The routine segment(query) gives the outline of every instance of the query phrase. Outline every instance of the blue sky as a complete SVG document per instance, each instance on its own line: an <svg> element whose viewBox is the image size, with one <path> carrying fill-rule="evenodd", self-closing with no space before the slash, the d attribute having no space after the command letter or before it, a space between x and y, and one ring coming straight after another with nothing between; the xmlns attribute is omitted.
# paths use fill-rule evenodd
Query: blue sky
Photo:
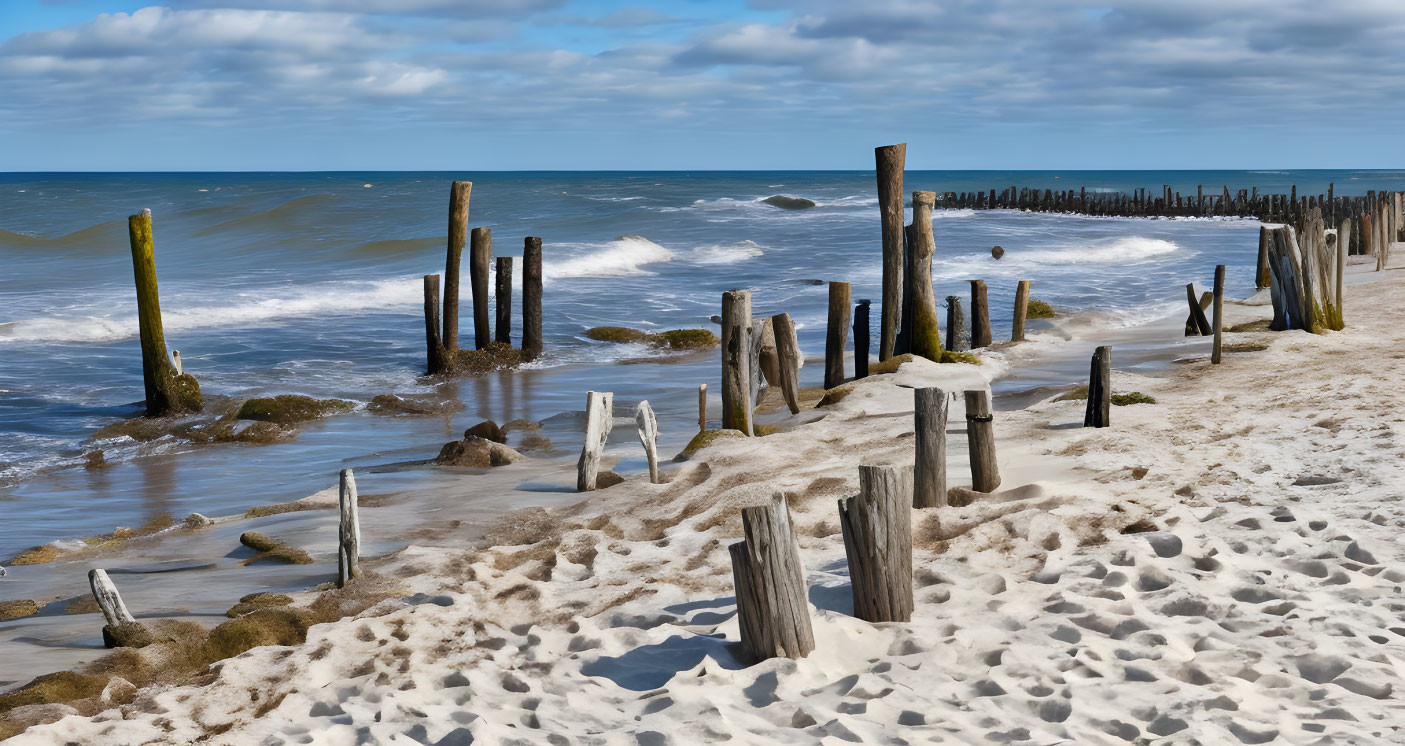
<svg viewBox="0 0 1405 746"><path fill-rule="evenodd" d="M873 146L906 140L909 168L1401 168L1400 133L1405 122L1405 3L1400 0L1098 0L808 0L675 0L671 2L556 0L167 0L163 6L120 0L0 0L0 170L710 169L871 168Z"/></svg>

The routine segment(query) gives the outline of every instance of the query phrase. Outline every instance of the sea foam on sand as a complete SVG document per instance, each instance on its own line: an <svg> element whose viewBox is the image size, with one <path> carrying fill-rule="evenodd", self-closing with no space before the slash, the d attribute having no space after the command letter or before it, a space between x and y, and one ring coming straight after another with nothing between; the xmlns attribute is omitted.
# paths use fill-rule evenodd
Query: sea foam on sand
<svg viewBox="0 0 1405 746"><path fill-rule="evenodd" d="M982 386L982 368L913 362L891 375L860 381L840 403L788 421L779 433L758 439L724 439L673 469L666 485L633 479L566 508L520 510L491 534L499 545L486 549L416 546L363 566L403 583L406 595L355 618L314 627L302 646L259 648L215 666L205 685L153 689L94 718L71 717L27 731L15 743L504 743L679 744L704 743L1401 743L1405 737L1400 691L1405 665L1402 535L1405 443L1397 385L1405 374L1401 273L1388 270L1347 292L1346 331L1315 336L1300 332L1227 334L1227 341L1267 343L1268 350L1232 352L1215 368L1202 355L1160 377L1114 372L1113 391L1150 393L1159 403L1114 408L1110 429L1082 429L1083 402L1048 400L994 417L1003 489L966 506L913 512L916 609L911 623L868 624L852 617L836 500L856 491L858 463L911 460L912 386ZM788 491L808 578L817 649L803 660L740 661L727 545L741 537L740 507L759 503L776 490ZM950 484L967 485L965 429L957 402L948 435ZM1265 307L1230 305L1231 324L1267 315Z"/></svg>

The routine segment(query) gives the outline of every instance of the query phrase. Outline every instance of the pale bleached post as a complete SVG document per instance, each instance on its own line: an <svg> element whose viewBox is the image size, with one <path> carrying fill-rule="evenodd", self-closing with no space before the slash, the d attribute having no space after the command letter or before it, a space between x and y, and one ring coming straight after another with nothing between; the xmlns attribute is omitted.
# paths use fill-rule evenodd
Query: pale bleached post
<svg viewBox="0 0 1405 746"><path fill-rule="evenodd" d="M875 148L877 188L881 222L882 264L882 288L879 358L882 362L893 356L895 343L901 319L904 283L904 226L903 183L906 143Z"/></svg>
<svg viewBox="0 0 1405 746"><path fill-rule="evenodd" d="M913 209L911 277L908 285L911 297L910 307L912 315L908 348L912 354L937 362L941 359L942 345L931 274L931 266L935 248L931 214L935 201L936 193L928 191L913 191Z"/></svg>
<svg viewBox="0 0 1405 746"><path fill-rule="evenodd" d="M340 514L339 530L338 573L337 586L342 589L352 580L361 576L359 565L359 554L360 534L357 489L352 468L340 470L338 506Z"/></svg>
<svg viewBox="0 0 1405 746"><path fill-rule="evenodd" d="M613 420L612 412L613 396L612 392L601 392L589 391L587 399L585 441L578 463L577 490L582 492L595 490L601 455L612 428Z"/></svg>
<svg viewBox="0 0 1405 746"><path fill-rule="evenodd" d="M511 323L513 257L498 257L496 261L495 286L495 308L496 324L494 341L505 344L511 345L510 327Z"/></svg>
<svg viewBox="0 0 1405 746"><path fill-rule="evenodd" d="M707 383L699 384L698 393L698 424L700 432L706 430L707 416Z"/></svg>
<svg viewBox="0 0 1405 746"><path fill-rule="evenodd" d="M850 282L829 282L828 321L826 341L826 362L824 380L824 388L831 389L840 385L844 382L844 352L847 340L850 309Z"/></svg>
<svg viewBox="0 0 1405 746"><path fill-rule="evenodd" d="M990 346L993 341L989 318L987 298L987 286L983 280L971 280L972 298L970 348L976 349Z"/></svg>
<svg viewBox="0 0 1405 746"><path fill-rule="evenodd" d="M855 617L873 623L910 621L914 605L911 536L912 466L859 465L860 494L839 500L839 516L848 564Z"/></svg>
<svg viewBox="0 0 1405 746"><path fill-rule="evenodd" d="M1225 275L1225 265L1216 265L1214 277L1212 321L1213 331L1213 338L1211 364L1220 364L1222 356L1223 298Z"/></svg>
<svg viewBox="0 0 1405 746"><path fill-rule="evenodd" d="M802 658L813 651L815 644L809 612L807 587L795 532L785 495L777 492L766 505L743 508L742 513L745 540L728 546L732 564L741 641L744 656L756 662L775 657Z"/></svg>
<svg viewBox="0 0 1405 746"><path fill-rule="evenodd" d="M946 349L950 351L966 351L970 349L970 336L962 306L962 302L959 296L946 296L947 306L947 326Z"/></svg>
<svg viewBox="0 0 1405 746"><path fill-rule="evenodd" d="M798 414L800 410L798 400L798 366L799 354L796 345L796 336L793 323L788 313L779 313L771 318L776 344L778 363L778 375L780 387L787 406L792 414Z"/></svg>
<svg viewBox="0 0 1405 746"><path fill-rule="evenodd" d="M722 428L738 430L749 437L752 433L750 395L751 390L750 377L752 365L749 359L751 350L751 299L749 290L731 290L723 293L722 304Z"/></svg>
<svg viewBox="0 0 1405 746"><path fill-rule="evenodd" d="M1018 282L1014 308L1012 327L1011 341L1023 341L1025 337L1025 327L1030 289L1030 281L1024 280Z"/></svg>
<svg viewBox="0 0 1405 746"><path fill-rule="evenodd" d="M458 338L459 320L459 284L461 257L467 236L467 224L472 182L456 181L451 184L451 196L448 223L448 241L444 282L442 343L450 353L459 348Z"/></svg>
<svg viewBox="0 0 1405 746"><path fill-rule="evenodd" d="M471 230L470 245L470 282L472 294L476 349L484 349L491 340L489 312L489 288L488 279L491 256L492 238L491 228L486 227L478 227Z"/></svg>
<svg viewBox="0 0 1405 746"><path fill-rule="evenodd" d="M115 628L121 625L136 622L135 618L129 611L115 586L104 569L91 569L88 574L92 593L109 627Z"/></svg>
<svg viewBox="0 0 1405 746"><path fill-rule="evenodd" d="M1110 385L1110 346L1099 346L1091 359L1087 401L1085 407L1084 427L1104 428L1110 425L1111 390Z"/></svg>
<svg viewBox="0 0 1405 746"><path fill-rule="evenodd" d="M180 351L178 350L172 350L172 361L175 372L178 377L184 374L183 368L183 364Z"/></svg>
<svg viewBox="0 0 1405 746"><path fill-rule="evenodd" d="M753 414L760 400L760 393L767 385L761 362L765 330L769 326L768 319L761 318L752 320L748 361L750 367L748 381L749 409Z"/></svg>
<svg viewBox="0 0 1405 746"><path fill-rule="evenodd" d="M973 488L977 492L989 493L998 488L1001 482L995 450L993 419L988 392L984 390L966 390L964 396L968 437L968 445Z"/></svg>
<svg viewBox="0 0 1405 746"><path fill-rule="evenodd" d="M918 508L941 507L948 505L946 471L946 431L949 401L947 393L939 388L920 388L914 390L914 403L915 463L913 499L912 506Z"/></svg>
<svg viewBox="0 0 1405 746"><path fill-rule="evenodd" d="M651 483L656 484L660 483L656 443L658 433L656 417L648 401L643 399L639 404L636 410L635 417L639 438L645 452L648 464Z"/></svg>
<svg viewBox="0 0 1405 746"><path fill-rule="evenodd" d="M1335 278L1336 326L1338 330L1344 328L1344 279L1346 258L1348 254L1352 232L1352 222L1350 218L1343 218L1338 231L1338 237L1337 254L1335 258Z"/></svg>

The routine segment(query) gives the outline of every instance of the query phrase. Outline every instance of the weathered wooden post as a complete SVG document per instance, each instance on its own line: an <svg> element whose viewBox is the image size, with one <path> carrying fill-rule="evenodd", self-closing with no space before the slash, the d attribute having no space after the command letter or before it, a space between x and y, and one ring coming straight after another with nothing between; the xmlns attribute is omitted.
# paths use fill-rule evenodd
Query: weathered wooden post
<svg viewBox="0 0 1405 746"><path fill-rule="evenodd" d="M1021 341L1025 339L1024 330L1027 314L1027 310L1030 288L1030 280L1018 281L1014 308L1011 341Z"/></svg>
<svg viewBox="0 0 1405 746"><path fill-rule="evenodd" d="M970 348L975 349L991 346L992 336L989 318L987 300L987 288L984 280L971 280L972 296L972 312Z"/></svg>
<svg viewBox="0 0 1405 746"><path fill-rule="evenodd" d="M796 536L785 496L778 491L766 505L743 508L742 513L745 540L728 546L732 564L741 641L744 655L755 662L775 657L802 658L814 650L814 640L808 606L807 589Z"/></svg>
<svg viewBox="0 0 1405 746"><path fill-rule="evenodd" d="M1186 293L1191 315L1194 320L1198 334L1202 336L1208 336L1212 333L1212 329L1195 295L1193 282L1186 285Z"/></svg>
<svg viewBox="0 0 1405 746"><path fill-rule="evenodd" d="M869 360L871 339L870 320L871 301L867 299L860 299L855 306L853 325L855 378L859 379L867 377L869 373Z"/></svg>
<svg viewBox="0 0 1405 746"><path fill-rule="evenodd" d="M970 334L966 326L966 322L959 295L946 296L947 306L947 328L946 349L952 351L966 351L970 349Z"/></svg>
<svg viewBox="0 0 1405 746"><path fill-rule="evenodd" d="M129 612L115 586L104 569L91 569L88 574L91 590L106 622L103 632L104 641L108 647L118 647L117 637L114 633L119 627L137 622L134 616Z"/></svg>
<svg viewBox="0 0 1405 746"><path fill-rule="evenodd" d="M448 224L448 241L444 285L441 342L450 355L459 348L458 336L459 320L459 285L461 256L467 237L467 224L472 182L456 181L452 183Z"/></svg>
<svg viewBox="0 0 1405 746"><path fill-rule="evenodd" d="M931 265L935 249L931 215L935 200L935 193L928 191L914 191L912 195L913 203L913 240L910 284L912 321L909 348L912 353L940 363L942 349L940 332L933 287L931 279Z"/></svg>
<svg viewBox="0 0 1405 746"><path fill-rule="evenodd" d="M707 399L706 401L707 383L699 384L698 395L698 424L700 432L706 430L707 416Z"/></svg>
<svg viewBox="0 0 1405 746"><path fill-rule="evenodd" d="M177 372L168 355L164 334L154 256L154 243L151 212L146 209L129 217L129 238L134 270L147 416L156 417L172 414L202 411L203 399L198 382L193 376Z"/></svg>
<svg viewBox="0 0 1405 746"><path fill-rule="evenodd" d="M780 387L787 406L792 414L798 414L800 410L798 400L798 371L799 355L793 322L787 313L780 313L771 317L778 359L778 375Z"/></svg>
<svg viewBox="0 0 1405 746"><path fill-rule="evenodd" d="M601 392L589 391L587 399L585 441L581 455L578 461L578 471L577 490L582 492L595 490L601 455L613 425L613 416L612 412L613 396L612 392Z"/></svg>
<svg viewBox="0 0 1405 746"><path fill-rule="evenodd" d="M968 446L973 485L973 490L986 493L991 492L998 488L1001 482L996 458L992 415L988 393L984 390L966 390L964 394L968 439Z"/></svg>
<svg viewBox="0 0 1405 746"><path fill-rule="evenodd" d="M769 318L754 318L752 322L751 333L749 337L750 347L748 354L748 359L750 370L748 377L748 408L753 414L760 401L760 393L767 385L766 377L763 373L761 361L765 331L769 324Z"/></svg>
<svg viewBox="0 0 1405 746"><path fill-rule="evenodd" d="M471 230L470 247L470 280L473 305L475 336L475 349L486 348L491 340L488 279L491 254L492 238L491 229L487 227L478 227Z"/></svg>
<svg viewBox="0 0 1405 746"><path fill-rule="evenodd" d="M639 438L646 454L648 464L651 484L660 484L656 443L658 431L656 417L648 401L643 399L637 407L635 417Z"/></svg>
<svg viewBox="0 0 1405 746"><path fill-rule="evenodd" d="M1257 289L1262 289L1269 286L1268 248L1269 244L1269 229L1261 224L1259 234L1259 243L1255 277Z"/></svg>
<svg viewBox="0 0 1405 746"><path fill-rule="evenodd" d="M1336 305L1335 324L1334 328L1339 330L1344 328L1344 298L1343 289L1346 258L1349 252L1352 229L1352 222L1350 218L1343 218L1338 229L1338 241L1335 265L1335 296Z"/></svg>
<svg viewBox="0 0 1405 746"><path fill-rule="evenodd" d="M533 359L540 355L543 349L542 280L542 239L538 237L526 237L524 241L523 262L523 316L522 349L526 358Z"/></svg>
<svg viewBox="0 0 1405 746"><path fill-rule="evenodd" d="M444 346L440 334L439 298L440 278L438 274L423 276L424 307L426 327L427 365L429 375L435 375L447 372L451 355Z"/></svg>
<svg viewBox="0 0 1405 746"><path fill-rule="evenodd" d="M859 465L860 495L839 499L839 516L848 564L855 617L873 623L910 621L914 605L911 543L912 467L885 465Z"/></svg>
<svg viewBox="0 0 1405 746"><path fill-rule="evenodd" d="M1211 363L1220 364L1222 355L1223 297L1225 274L1225 265L1217 265L1215 270L1213 292L1213 337Z"/></svg>
<svg viewBox="0 0 1405 746"><path fill-rule="evenodd" d="M906 143L882 146L875 149L878 198L881 218L882 254L883 268L879 355L880 362L892 357L898 331L900 326L904 284L904 226L903 183Z"/></svg>
<svg viewBox="0 0 1405 746"><path fill-rule="evenodd" d="M1083 427L1107 428L1110 424L1111 389L1110 384L1110 346L1099 346L1091 359L1089 386Z"/></svg>
<svg viewBox="0 0 1405 746"><path fill-rule="evenodd" d="M337 587L344 588L351 580L361 576L359 565L359 554L360 534L357 489L352 468L347 468L340 471L338 510L340 514L339 531L338 570Z"/></svg>
<svg viewBox="0 0 1405 746"><path fill-rule="evenodd" d="M844 379L844 351L849 323L850 282L829 282L828 321L826 344L826 363L824 381L824 388L829 389L842 385Z"/></svg>
<svg viewBox="0 0 1405 746"><path fill-rule="evenodd" d="M942 507L948 505L946 475L946 430L948 415L948 396L946 391L938 388L920 388L914 390L914 423L915 443L913 508Z"/></svg>
<svg viewBox="0 0 1405 746"><path fill-rule="evenodd" d="M179 376L184 374L183 368L183 364L180 351L178 350L172 350L172 362L176 375Z"/></svg>
<svg viewBox="0 0 1405 746"><path fill-rule="evenodd" d="M1188 313L1185 325L1185 336L1199 336L1199 328L1194 313ZM1199 307L1203 311L1210 308L1213 298L1213 293L1209 291L1205 291L1201 295L1198 302Z"/></svg>
<svg viewBox="0 0 1405 746"><path fill-rule="evenodd" d="M748 436L752 435L750 394L751 306L750 292L746 290L731 290L723 293L722 304L722 428L738 430Z"/></svg>
<svg viewBox="0 0 1405 746"><path fill-rule="evenodd" d="M512 273L513 261L512 257L498 257L496 261L495 286L495 305L496 325L494 341L505 344L511 345L510 324L512 301Z"/></svg>

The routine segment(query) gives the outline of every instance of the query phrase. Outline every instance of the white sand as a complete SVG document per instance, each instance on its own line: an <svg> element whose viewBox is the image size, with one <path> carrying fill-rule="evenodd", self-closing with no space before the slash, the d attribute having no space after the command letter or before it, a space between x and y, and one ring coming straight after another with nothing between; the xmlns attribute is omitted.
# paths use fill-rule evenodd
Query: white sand
<svg viewBox="0 0 1405 746"><path fill-rule="evenodd" d="M1094 347L1073 328L991 355L987 367L906 364L898 374L868 379L823 418L762 439L720 441L656 487L636 478L574 506L520 515L521 544L483 551L415 546L369 567L424 595L382 604L362 618L317 626L297 648L259 648L222 664L209 684L148 690L121 708L32 728L12 743L481 743L689 744L694 743L1405 743L1405 612L1401 502L1405 427L1398 386L1405 375L1405 274L1392 269L1349 291L1344 332L1314 336L1299 332L1232 334L1230 343L1267 342L1268 351L1229 354L1218 368L1201 358L1158 377L1114 372L1113 391L1151 393L1160 403L1114 408L1109 430L1082 430L1083 402L1046 402L995 417L1004 491L967 506L913 513L917 605L912 623L872 625L852 618L835 500L857 490L857 463L912 459L910 386L966 387L1043 345ZM737 631L726 545L740 537L739 506L758 503L776 489L789 491L811 589L817 649L808 659L743 666L733 658ZM950 483L969 483L960 403L949 431ZM1264 306L1232 306L1230 323L1269 315Z"/></svg>

